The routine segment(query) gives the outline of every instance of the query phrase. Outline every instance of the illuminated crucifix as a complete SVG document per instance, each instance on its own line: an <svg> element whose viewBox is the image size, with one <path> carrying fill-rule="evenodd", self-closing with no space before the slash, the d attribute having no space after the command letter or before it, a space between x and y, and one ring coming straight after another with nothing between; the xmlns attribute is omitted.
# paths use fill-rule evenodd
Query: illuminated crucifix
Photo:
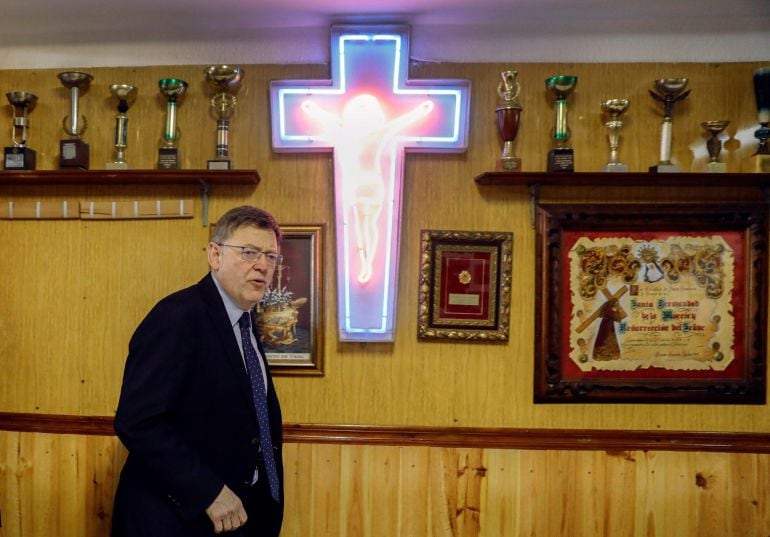
<svg viewBox="0 0 770 537"><path fill-rule="evenodd" d="M408 80L408 28L404 26L333 26L332 31L331 81L273 81L270 86L273 148L278 151L332 151L334 158L339 336L342 341L392 341L394 337L404 151L463 151L467 146L467 123L470 83L463 80Z"/></svg>

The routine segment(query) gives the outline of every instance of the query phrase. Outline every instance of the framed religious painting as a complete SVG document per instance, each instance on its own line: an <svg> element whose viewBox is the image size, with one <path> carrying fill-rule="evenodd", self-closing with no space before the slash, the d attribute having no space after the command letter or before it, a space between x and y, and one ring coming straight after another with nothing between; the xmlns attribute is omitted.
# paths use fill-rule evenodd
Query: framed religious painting
<svg viewBox="0 0 770 537"><path fill-rule="evenodd" d="M323 255L324 225L281 225L282 234L281 249L283 260L276 268L272 281L262 301L257 307L257 323L261 339L271 371L275 375L324 375L323 344Z"/></svg>
<svg viewBox="0 0 770 537"><path fill-rule="evenodd" d="M595 402L760 404L765 403L768 215L766 205L648 205L558 205L540 205L537 209L537 225L535 351L535 403Z"/></svg>
<svg viewBox="0 0 770 537"><path fill-rule="evenodd" d="M425 339L449 339L471 341L508 341L509 333L513 234L509 232L486 232L422 230L421 235L421 249L418 318L418 337Z"/></svg>

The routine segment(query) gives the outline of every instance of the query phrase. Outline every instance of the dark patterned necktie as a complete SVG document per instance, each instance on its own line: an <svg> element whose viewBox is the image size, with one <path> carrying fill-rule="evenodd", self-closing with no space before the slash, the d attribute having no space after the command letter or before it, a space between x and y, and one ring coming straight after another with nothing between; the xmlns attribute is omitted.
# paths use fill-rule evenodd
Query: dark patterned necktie
<svg viewBox="0 0 770 537"><path fill-rule="evenodd" d="M277 502L279 499L279 481L274 454L269 423L265 383L260 365L260 360L251 341L250 330L251 321L249 312L245 312L239 320L239 324L246 366L252 389L253 400L258 420L260 439L260 445L264 460L271 495Z"/></svg>

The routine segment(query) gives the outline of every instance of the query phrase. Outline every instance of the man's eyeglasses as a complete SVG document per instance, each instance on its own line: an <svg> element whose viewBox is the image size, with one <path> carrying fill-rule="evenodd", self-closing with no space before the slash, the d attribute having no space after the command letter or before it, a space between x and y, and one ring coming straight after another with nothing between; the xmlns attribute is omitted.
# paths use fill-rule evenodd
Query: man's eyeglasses
<svg viewBox="0 0 770 537"><path fill-rule="evenodd" d="M241 256L243 260L250 263L254 263L261 259L264 256L268 264L274 267L280 264L283 260L283 255L273 252L266 252L262 250L251 247L227 244L223 243L216 243L222 247L228 247L242 250L241 251Z"/></svg>

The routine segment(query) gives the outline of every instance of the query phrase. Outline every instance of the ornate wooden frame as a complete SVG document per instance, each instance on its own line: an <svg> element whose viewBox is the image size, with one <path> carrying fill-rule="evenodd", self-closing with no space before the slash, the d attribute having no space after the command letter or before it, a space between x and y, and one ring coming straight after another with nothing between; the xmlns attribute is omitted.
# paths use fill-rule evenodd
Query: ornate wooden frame
<svg viewBox="0 0 770 537"><path fill-rule="evenodd" d="M536 219L537 243L534 398L536 403L598 402L675 403L741 403L764 404L766 396L766 347L768 210L766 204L725 205L691 204L685 205L647 204L599 205L547 204L538 206ZM729 294L730 306L736 309L732 353L736 362L720 374L685 371L672 373L663 366L615 374L592 367L591 371L577 367L569 355L578 353L581 360L588 360L570 343L573 294L569 257L570 248L583 238L637 236L655 234L677 238L700 233L714 237L729 236L737 246L734 258L735 283ZM717 325L716 334L721 335L721 325Z"/></svg>
<svg viewBox="0 0 770 537"><path fill-rule="evenodd" d="M418 337L425 339L454 339L472 341L507 341L509 336L512 248L513 234L509 232L487 232L423 230L421 234L421 252L418 313Z"/></svg>

